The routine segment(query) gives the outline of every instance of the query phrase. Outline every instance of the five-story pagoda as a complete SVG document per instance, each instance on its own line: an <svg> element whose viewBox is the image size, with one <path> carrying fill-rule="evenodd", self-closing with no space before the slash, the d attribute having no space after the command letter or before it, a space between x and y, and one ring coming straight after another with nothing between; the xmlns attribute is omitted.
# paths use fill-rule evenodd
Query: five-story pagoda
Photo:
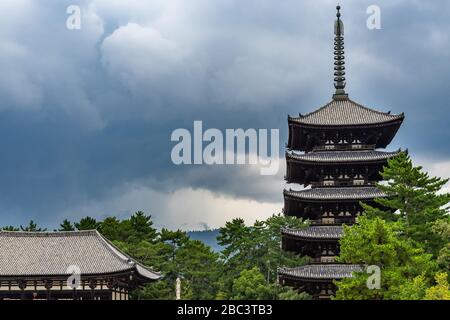
<svg viewBox="0 0 450 320"><path fill-rule="evenodd" d="M381 178L379 173L389 158L396 156L401 151L387 152L377 150L388 146L402 123L404 116L380 112L363 106L351 100L345 90L344 29L338 6L334 34L334 85L336 90L331 102L311 113L288 118L289 130L289 137L286 154L287 170L285 178L288 183L296 183L310 188L299 190L284 190L284 214L310 220L312 225L305 229L282 229L282 249L311 257L311 264L295 268L278 268L279 280L282 284L293 286L300 291L306 291L317 299L329 299L335 292L333 280L351 276L352 272L361 270L360 266L335 263L335 259L339 252L339 240L342 234L342 224L352 225L362 210L360 201L374 205L373 199L385 195L374 186Z"/></svg>

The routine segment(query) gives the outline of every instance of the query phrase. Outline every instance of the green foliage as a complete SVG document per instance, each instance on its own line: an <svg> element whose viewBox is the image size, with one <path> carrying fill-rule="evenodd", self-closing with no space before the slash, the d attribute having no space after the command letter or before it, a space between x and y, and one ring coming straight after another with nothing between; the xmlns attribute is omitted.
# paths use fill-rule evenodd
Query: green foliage
<svg viewBox="0 0 450 320"><path fill-rule="evenodd" d="M45 231L48 229L43 229L37 226L37 224L32 220L30 220L29 224L26 226L25 227L21 225L20 228L21 231L32 232L40 232Z"/></svg>
<svg viewBox="0 0 450 320"><path fill-rule="evenodd" d="M7 227L3 227L2 230L7 231L20 231L20 229L16 227L12 226L5 226Z"/></svg>
<svg viewBox="0 0 450 320"><path fill-rule="evenodd" d="M64 219L62 223L61 222L60 227L58 231L73 231L75 230L75 226L67 219Z"/></svg>
<svg viewBox="0 0 450 320"><path fill-rule="evenodd" d="M284 287L275 282L268 282L264 274L256 267L241 271L238 277L233 280L232 290L228 297L230 300L308 300L312 298L306 293L299 293L295 290L289 287ZM224 293L220 291L218 298L222 298L227 297Z"/></svg>
<svg viewBox="0 0 450 320"><path fill-rule="evenodd" d="M105 219L100 223L98 223L98 230L107 238L117 241L135 244L144 241L153 242L157 237L157 230L153 227L153 223L150 215L145 215L145 213L141 211L136 211L129 219L119 220L115 217L109 217Z"/></svg>
<svg viewBox="0 0 450 320"><path fill-rule="evenodd" d="M446 273L437 273L435 277L436 285L426 290L425 299L426 300L450 300L450 287L448 281L448 274Z"/></svg>
<svg viewBox="0 0 450 320"><path fill-rule="evenodd" d="M388 165L384 167L380 174L386 182L376 185L390 197L376 199L376 202L388 210L383 210L366 205L364 207L366 214L372 217L375 216L391 221L395 221L399 220L403 221L405 226L404 231L408 237L420 244L428 252L437 256L442 247L448 243L448 238L446 239L432 231L436 222L440 220L448 220L448 205L450 201L450 194L441 192L443 187L449 180L436 177L430 177L427 173L423 171L421 166L414 166L409 156L404 152L392 159L388 160Z"/></svg>
<svg viewBox="0 0 450 320"><path fill-rule="evenodd" d="M306 223L299 219L294 217L286 217L279 215L274 215L265 221L257 221L251 226L245 226L243 219L234 219L219 230L218 242L223 248L221 255L223 262L223 266L220 279L221 283L221 294L228 292L232 292L233 281L240 276L241 272L245 270L249 270L255 267L263 274L267 282L272 284L276 282L277 273L277 266L284 266L291 267L301 265L305 263L305 259L298 256L292 253L280 250L281 235L280 228L298 228L307 227Z"/></svg>
<svg viewBox="0 0 450 320"><path fill-rule="evenodd" d="M303 292L299 293L299 292L289 287L281 287L278 294L278 300L311 300L312 298L310 295L305 292Z"/></svg>
<svg viewBox="0 0 450 320"><path fill-rule="evenodd" d="M450 243L449 243L439 251L439 254L437 258L437 261L441 269L447 272L450 272Z"/></svg>
<svg viewBox="0 0 450 320"><path fill-rule="evenodd" d="M396 294L395 298L398 300L422 300L425 296L426 291L428 282L424 275L420 275L412 279L405 279L404 283L399 285L397 291L396 289Z"/></svg>
<svg viewBox="0 0 450 320"><path fill-rule="evenodd" d="M139 300L170 300L174 299L175 293L174 288L171 287L171 283L168 282L163 280L158 281L148 284L144 287L133 291L130 296L132 299Z"/></svg>
<svg viewBox="0 0 450 320"><path fill-rule="evenodd" d="M446 219L441 219L435 222L432 228L432 232L439 237L443 241L444 245L440 249L437 255L437 261L439 265L442 270L448 273L450 272L450 218L448 215Z"/></svg>
<svg viewBox="0 0 450 320"><path fill-rule="evenodd" d="M144 212L138 211L130 217L129 222L133 231L132 235L129 237L128 241L132 242L137 241L154 241L157 235L157 232L155 228L153 228L153 221L151 221L151 215L147 216Z"/></svg>
<svg viewBox="0 0 450 320"><path fill-rule="evenodd" d="M263 274L259 270L256 266L251 269L247 270L243 270L238 277L233 282L231 300L261 300L274 299L273 295L274 293L270 286L267 284Z"/></svg>
<svg viewBox="0 0 450 320"><path fill-rule="evenodd" d="M196 240L190 240L177 250L174 263L178 267L178 271L184 280L184 283L189 285L189 293L187 296L191 299L214 299L216 295L219 266L218 255L212 251L212 249L201 242Z"/></svg>
<svg viewBox="0 0 450 320"><path fill-rule="evenodd" d="M377 217L371 218L361 215L357 224L351 227L344 227L344 236L340 239L341 249L339 261L346 263L362 265L377 265L381 270L381 289L368 289L367 280L370 275L365 272L355 273L353 278L347 278L336 282L338 289L335 299L399 299L405 296L406 291L419 284L417 277L423 275L431 276L437 265L432 259L431 254L424 253L423 249L416 246L414 242L404 236L404 226L400 221L394 222L389 222Z"/></svg>
<svg viewBox="0 0 450 320"><path fill-rule="evenodd" d="M175 299L175 283L177 278L181 277L181 299L214 299L217 292L217 280L220 263L218 255L200 241L190 240L186 233L180 230L174 231L163 229L158 233L153 227L153 223L150 216L146 216L143 212L137 212L128 219L121 221L113 217L105 219L100 225L99 231L120 248L145 265L150 266L162 273L164 277L156 283L149 284L142 289L133 292L133 298L140 299Z"/></svg>
<svg viewBox="0 0 450 320"><path fill-rule="evenodd" d="M75 223L75 225L76 229L81 231L84 230L95 230L99 228L100 224L101 223L97 222L94 218L88 216L84 218L83 218L77 223Z"/></svg>
<svg viewBox="0 0 450 320"><path fill-rule="evenodd" d="M366 214L360 217L356 225L344 228L344 235L340 241L341 247L340 262L379 266L381 270L381 289L369 289L366 283L369 275L364 272L356 273L353 277L336 282L338 289L335 299L382 299L417 300L432 297L445 297L447 285L439 269L448 271L450 263L450 218L448 214L448 204L450 200L450 194L442 192L442 188L448 180L430 176L419 166L414 166L406 152L391 160L381 173L386 182L378 184L378 188L388 194L387 198L376 199L377 207L362 204ZM434 287L430 287L435 279L438 284Z"/></svg>

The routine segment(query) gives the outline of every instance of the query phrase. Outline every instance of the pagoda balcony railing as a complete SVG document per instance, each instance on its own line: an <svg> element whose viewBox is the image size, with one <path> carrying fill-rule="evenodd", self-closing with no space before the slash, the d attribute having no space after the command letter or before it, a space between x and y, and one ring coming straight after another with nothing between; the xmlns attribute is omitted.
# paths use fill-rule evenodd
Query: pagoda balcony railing
<svg viewBox="0 0 450 320"><path fill-rule="evenodd" d="M340 225L345 224L350 225L354 224L355 219L352 217L349 217L345 218L323 218L316 220L311 220L310 223L312 225Z"/></svg>
<svg viewBox="0 0 450 320"><path fill-rule="evenodd" d="M371 181L369 181L362 179L340 179L338 180L327 180L311 182L311 186L314 188L315 187L338 187L357 186L372 186L376 185Z"/></svg>
<svg viewBox="0 0 450 320"><path fill-rule="evenodd" d="M319 256L321 257L317 257L311 258L311 263L316 264L320 264L335 263L336 261L336 256Z"/></svg>
<svg viewBox="0 0 450 320"><path fill-rule="evenodd" d="M374 144L363 144L360 143L356 144L336 144L322 145L313 147L312 151L340 151L345 150L343 151L352 150L371 150L375 149L376 145Z"/></svg>

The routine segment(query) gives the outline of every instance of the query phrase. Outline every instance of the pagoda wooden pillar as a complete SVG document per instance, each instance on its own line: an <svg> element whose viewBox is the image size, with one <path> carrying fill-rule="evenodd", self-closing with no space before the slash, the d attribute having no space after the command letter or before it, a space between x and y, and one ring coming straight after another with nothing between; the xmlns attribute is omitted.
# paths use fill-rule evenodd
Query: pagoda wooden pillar
<svg viewBox="0 0 450 320"><path fill-rule="evenodd" d="M51 300L51 290L53 286L53 284L51 280L46 280L44 285L47 291L46 296L47 300Z"/></svg>
<svg viewBox="0 0 450 320"><path fill-rule="evenodd" d="M95 292L96 284L97 286L96 280L92 280L89 282L89 286L91 295L91 300L95 300Z"/></svg>
<svg viewBox="0 0 450 320"><path fill-rule="evenodd" d="M21 291L20 298L21 300L25 300L25 289L27 285L26 282L27 281L21 280L18 281L18 286Z"/></svg>

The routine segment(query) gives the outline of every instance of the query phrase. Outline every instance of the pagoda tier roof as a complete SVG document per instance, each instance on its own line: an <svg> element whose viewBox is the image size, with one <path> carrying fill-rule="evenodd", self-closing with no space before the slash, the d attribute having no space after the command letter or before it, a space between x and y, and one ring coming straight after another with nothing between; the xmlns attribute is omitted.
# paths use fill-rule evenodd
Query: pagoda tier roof
<svg viewBox="0 0 450 320"><path fill-rule="evenodd" d="M359 265L343 264L318 264L316 265L308 265L292 268L279 268L277 273L281 276L289 277L289 278L301 280L330 280L346 278L351 278L354 271L355 272L363 272L363 267Z"/></svg>
<svg viewBox="0 0 450 320"><path fill-rule="evenodd" d="M297 191L291 189L289 190L284 190L284 196L293 198L301 200L312 201L317 200L324 201L328 201L355 200L369 200L375 198L384 197L387 195L377 188L368 186L366 187L337 187L315 188L308 189Z"/></svg>
<svg viewBox="0 0 450 320"><path fill-rule="evenodd" d="M113 245L96 230L60 232L18 232L0 231L0 277L8 277L17 276L21 277L34 276L65 276L72 273L72 270L68 271L68 266L78 266L82 275L109 275L129 272L133 272L145 282L160 279L160 274L134 260Z"/></svg>
<svg viewBox="0 0 450 320"><path fill-rule="evenodd" d="M313 112L297 117L289 117L289 122L314 126L350 126L369 125L386 123L404 119L404 114L395 115L388 112L387 113L374 110L357 103L347 98L342 99L335 99Z"/></svg>
<svg viewBox="0 0 450 320"><path fill-rule="evenodd" d="M286 158L301 162L310 163L321 163L326 164L343 163L360 162L383 161L395 157L403 151L399 150L391 152L378 151L374 150L343 151L316 151L305 153L301 153L297 151L290 150L286 151Z"/></svg>
<svg viewBox="0 0 450 320"><path fill-rule="evenodd" d="M293 237L303 239L310 239L315 240L313 239L324 240L339 240L343 233L343 226L310 226L310 227L299 229L283 228L281 231L282 235L292 236Z"/></svg>

